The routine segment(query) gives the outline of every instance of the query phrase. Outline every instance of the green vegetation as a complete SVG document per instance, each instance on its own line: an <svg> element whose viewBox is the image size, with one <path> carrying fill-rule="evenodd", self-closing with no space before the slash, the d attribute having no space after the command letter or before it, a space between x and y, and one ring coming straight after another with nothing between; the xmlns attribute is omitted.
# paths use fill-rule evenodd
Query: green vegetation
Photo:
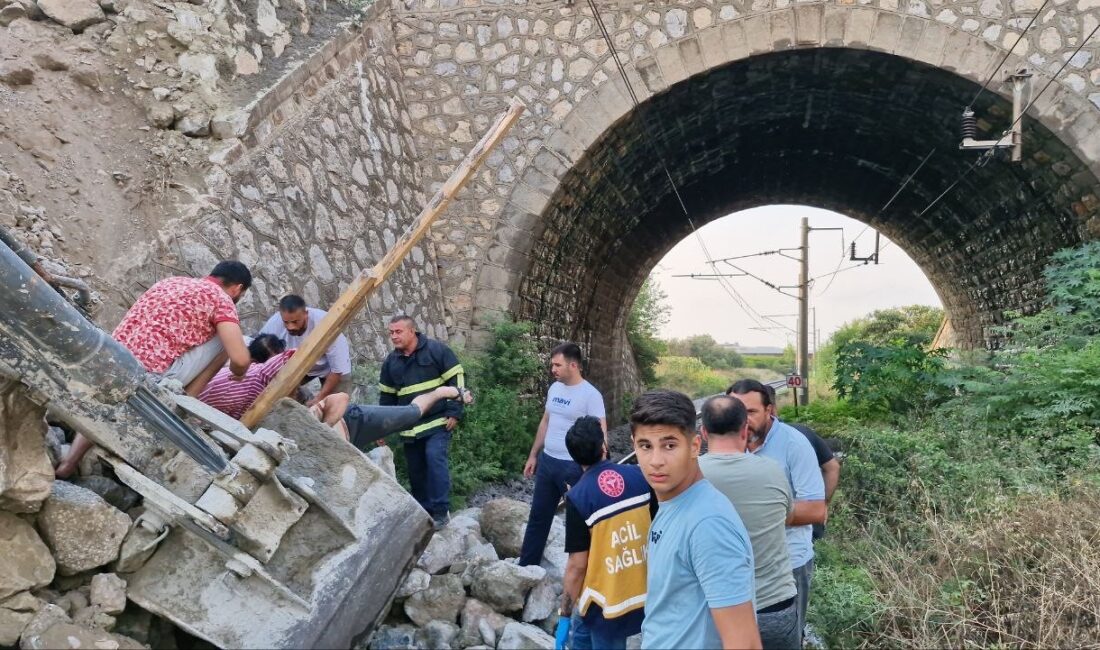
<svg viewBox="0 0 1100 650"><path fill-rule="evenodd" d="M643 284L629 314L626 330L627 335L642 382L647 385L651 385L657 381L656 367L659 361L659 357L667 353L667 346L658 336L659 327L667 322L669 309L666 301L668 296L651 276Z"/></svg>
<svg viewBox="0 0 1100 650"><path fill-rule="evenodd" d="M1095 644L1100 600L1100 393L1100 244L1058 253L1047 271L1048 303L1038 315L1013 317L1000 332L1001 346L985 359L950 360L943 351L926 349L934 332L932 311L925 318L908 307L896 320L877 312L829 343L835 353L835 388L840 400L819 402L801 411L799 419L840 442L844 455L840 489L830 509L828 537L820 543L810 619L830 647L1073 647Z"/></svg>

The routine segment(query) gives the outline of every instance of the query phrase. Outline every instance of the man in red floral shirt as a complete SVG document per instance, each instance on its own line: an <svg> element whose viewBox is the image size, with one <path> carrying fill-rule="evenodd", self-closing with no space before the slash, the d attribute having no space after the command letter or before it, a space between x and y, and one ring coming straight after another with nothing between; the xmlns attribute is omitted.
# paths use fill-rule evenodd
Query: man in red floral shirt
<svg viewBox="0 0 1100 650"><path fill-rule="evenodd" d="M238 380L244 377L251 362L237 315L236 303L252 284L252 276L247 266L237 260L220 261L206 278L170 277L153 284L133 305L113 332L112 337L128 349L148 372L180 382L188 395L197 396L229 357L231 375ZM91 443L78 435L69 455L56 469L57 476L63 478L71 475Z"/></svg>

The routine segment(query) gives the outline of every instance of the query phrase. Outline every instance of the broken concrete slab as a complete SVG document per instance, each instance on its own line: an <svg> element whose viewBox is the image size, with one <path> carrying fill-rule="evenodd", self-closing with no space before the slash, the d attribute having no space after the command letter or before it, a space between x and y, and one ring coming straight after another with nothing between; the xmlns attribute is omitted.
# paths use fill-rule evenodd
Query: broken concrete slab
<svg viewBox="0 0 1100 650"><path fill-rule="evenodd" d="M58 572L62 575L71 575L102 566L117 559L122 541L130 527L129 517L109 504L93 492L64 481L55 481L50 496L44 503L38 517L38 525L45 541L52 551L57 563Z"/></svg>
<svg viewBox="0 0 1100 650"><path fill-rule="evenodd" d="M55 562L48 548L31 525L22 519L11 513L0 511L0 559L0 598L6 598L20 592L45 586L53 580L55 572Z"/></svg>

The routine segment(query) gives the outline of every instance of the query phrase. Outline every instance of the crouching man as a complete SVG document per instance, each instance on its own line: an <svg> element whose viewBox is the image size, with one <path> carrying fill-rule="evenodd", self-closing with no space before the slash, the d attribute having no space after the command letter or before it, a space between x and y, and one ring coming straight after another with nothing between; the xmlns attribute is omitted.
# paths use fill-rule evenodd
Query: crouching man
<svg viewBox="0 0 1100 650"><path fill-rule="evenodd" d="M575 609L571 650L587 650L594 648L616 650L625 648L627 637L640 633L646 599L646 547L650 524L658 503L638 466L612 464L608 459L602 422L597 417L583 416L577 420L565 434L565 447L584 473L566 495L566 529L565 550L569 555L564 578L561 615L568 618Z"/></svg>

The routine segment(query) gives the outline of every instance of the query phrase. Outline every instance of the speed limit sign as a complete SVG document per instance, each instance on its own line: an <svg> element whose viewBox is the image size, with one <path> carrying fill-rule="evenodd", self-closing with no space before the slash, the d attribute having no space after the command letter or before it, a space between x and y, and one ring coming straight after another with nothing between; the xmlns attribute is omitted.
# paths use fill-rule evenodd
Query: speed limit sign
<svg viewBox="0 0 1100 650"><path fill-rule="evenodd" d="M792 374L787 377L787 387L798 388L803 385L803 379L800 375L796 374Z"/></svg>

